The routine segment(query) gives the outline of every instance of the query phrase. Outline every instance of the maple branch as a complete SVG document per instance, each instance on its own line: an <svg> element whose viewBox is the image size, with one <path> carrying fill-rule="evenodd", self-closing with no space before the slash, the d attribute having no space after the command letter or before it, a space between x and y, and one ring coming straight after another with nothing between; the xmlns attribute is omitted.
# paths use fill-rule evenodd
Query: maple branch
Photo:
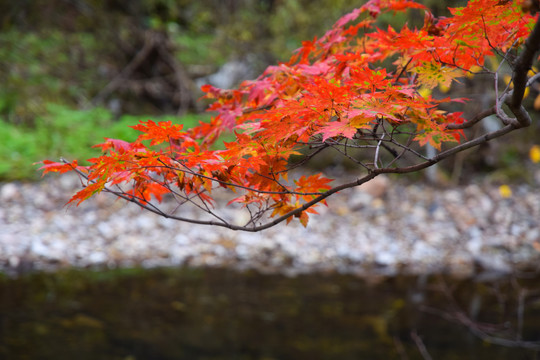
<svg viewBox="0 0 540 360"><path fill-rule="evenodd" d="M228 223L220 223L213 221L201 220L174 215L169 214L164 212L150 203L145 201L143 202L140 200L133 197L128 196L123 193L116 192L108 188L104 188L103 191L111 193L125 200L136 204L144 209L163 217L194 224L205 225L221 226L228 227Z"/></svg>
<svg viewBox="0 0 540 360"><path fill-rule="evenodd" d="M398 173L400 174L414 172L424 169L458 152L465 150L506 134L516 129L511 123L500 129L484 135L478 138L474 139L442 152L427 161L416 165L400 168L382 168L370 170L367 175L352 182L345 183L329 190L309 202L282 216L266 224L247 229L232 225L231 227L225 226L235 230L244 230L252 232L261 231L276 225L282 222L288 218L296 215L334 194L343 190L361 185L371 180L377 176L384 173Z"/></svg>
<svg viewBox="0 0 540 360"><path fill-rule="evenodd" d="M457 146L453 148L440 153L429 160L419 164L403 168L383 168L370 170L368 174L363 177L351 182L346 183L332 188L314 199L291 211L265 224L256 226L249 228L232 224L222 224L211 222L206 223L210 225L216 225L226 227L233 230L242 230L250 232L256 232L264 230L274 226L286 220L292 216L297 215L332 195L343 190L361 185L371 180L377 176L384 173L401 173L399 174L414 172L424 169L458 152L462 151L506 134L516 129L510 124L498 130L484 135L480 137Z"/></svg>
<svg viewBox="0 0 540 360"><path fill-rule="evenodd" d="M284 191L274 191L262 190L255 188L242 185L237 183L233 183L225 181L212 177L195 172L180 162L178 162L183 168L183 170L166 165L162 160L157 160L164 165L162 167L154 166L142 166L138 168L145 169L151 169L164 168L175 171L180 171L200 178L209 180L228 187L232 187L241 189L251 191L262 194L274 194L278 195L283 194L290 194L306 196L313 195L318 195L321 193L315 192L297 192L287 189L285 185L280 184L280 187L284 188ZM268 177L259 173L255 173L258 175L265 178L276 181L275 178Z"/></svg>
<svg viewBox="0 0 540 360"><path fill-rule="evenodd" d="M450 156L462 151L479 145L486 142L504 135L516 129L513 124L509 124L500 129L483 135L477 138L473 139L442 152L422 163L402 168L388 169L378 169L377 172L384 173L408 173L422 170Z"/></svg>
<svg viewBox="0 0 540 360"><path fill-rule="evenodd" d="M369 171L370 169L370 167L363 162L355 158L347 153L346 148L343 150L336 146L332 146L332 148L348 159L364 168ZM371 148L374 146L369 145L369 148ZM368 147L368 145L365 146Z"/></svg>
<svg viewBox="0 0 540 360"><path fill-rule="evenodd" d="M378 164L379 160L379 153L380 147L384 137L384 134L383 134L380 139L376 147L374 159L374 164L375 168L379 168Z"/></svg>
<svg viewBox="0 0 540 360"><path fill-rule="evenodd" d="M148 211L164 217L195 224L206 225L217 225L220 223L215 223L211 221L204 221L172 215L165 212L155 205L141 197L126 193L126 192L119 187L119 191L114 190L106 186L103 189L104 192L112 194L127 201L135 204ZM228 223L210 210L206 210L199 205L193 202L192 198L182 196L168 187L175 196L179 196L204 211L217 218L225 224ZM88 176L78 169L73 168L73 170L88 181L92 183L96 181L88 180ZM68 160L61 159L62 162L69 164ZM199 193L195 193L193 197L199 196ZM155 179L152 180L163 185Z"/></svg>
<svg viewBox="0 0 540 360"><path fill-rule="evenodd" d="M215 101L209 109L218 113L211 123L198 126L187 132L180 131L168 122L148 122L132 127L144 133L134 143L113 140L99 145L106 154L92 161L92 165L85 168L69 165L86 180L86 188L78 192L70 201L82 201L102 190L164 217L191 223L217 226L253 232L264 230L297 216L305 227L308 220L307 210L337 192L363 184L382 174L402 174L423 170L455 154L530 125L532 119L522 105L525 89L540 78L539 74L526 78L540 47L540 27L538 18L531 33L532 17L519 11L511 2L500 2L494 11L476 11L473 19L458 12L444 22L449 32L436 31L436 35L410 31L406 26L400 32L377 30L357 41L352 34L345 32L343 25L365 11L371 12L373 4L347 15L321 39L303 44L301 59L269 68L258 79L241 84L238 89L222 90L205 84L206 97ZM431 89L451 82L478 66L492 74L495 84L495 104L466 121L461 118L461 113L450 113L441 106L452 98L436 99L431 94ZM355 180L330 187L331 180L317 175L301 177L293 181L288 180L289 172L311 160L330 147L359 166L362 175ZM242 225L233 224L214 211L213 190L220 187L241 193L230 202L240 202L249 214L249 220ZM149 36L143 47L121 73L98 94L97 99L104 96L136 68L148 53L156 47L156 40ZM494 114L503 122L503 128L463 141L460 134ZM206 145L226 129L234 130L237 141L225 144L227 150L210 150ZM508 61L513 69L513 90L509 84L499 93L499 72ZM150 202L152 195L160 201L162 194L171 194L177 205L169 214ZM165 47L159 47L158 51L167 64L175 71L177 85L181 85L183 73ZM204 215L204 219L176 216L176 210L185 203ZM484 66L484 58L495 53L504 57L493 73ZM428 144L440 152L432 156L421 154L417 147ZM309 153L296 163L290 161L302 146L309 146ZM66 166L47 161L44 171L67 171ZM164 159L162 150L155 151L167 138L170 143ZM510 29L497 15L506 15L514 28ZM440 151L442 144L464 141L451 148ZM387 60L395 55L401 60L390 67ZM516 44L524 44L521 53L514 58ZM404 77L409 77L409 84L401 86Z"/></svg>
<svg viewBox="0 0 540 360"><path fill-rule="evenodd" d="M524 49L515 62L514 67L513 79L514 87L512 97L506 102L512 112L516 117L517 121L521 127L525 127L531 125L531 120L529 115L522 105L524 95L527 84L527 72L531 69L535 54L540 50L540 17L536 23L529 37L527 38L523 47Z"/></svg>
<svg viewBox="0 0 540 360"><path fill-rule="evenodd" d="M292 169L294 169L303 165L310 161L311 159L324 150L329 147L330 147L328 144L322 143L320 147L316 148L317 149L313 152L307 155L299 161L290 165L287 170L288 171Z"/></svg>
<svg viewBox="0 0 540 360"><path fill-rule="evenodd" d="M401 157L406 153L410 153L419 158L424 160L428 160L428 157L415 150L410 146L412 143L414 138L414 134L411 134L407 141L405 145L400 143L400 142L393 140L392 139L392 143L399 147L403 150L401 154L397 154Z"/></svg>
<svg viewBox="0 0 540 360"><path fill-rule="evenodd" d="M359 178L355 181L342 184L320 194L314 193L309 193L309 195L318 195L314 199L291 211L267 223L250 227L237 225L226 222L217 222L206 220L190 219L169 214L150 208L135 199L127 199L132 202L136 203L146 209L163 216L174 219L199 224L219 226L228 228L232 230L241 230L251 232L256 232L264 230L274 226L284 221L293 216L297 215L339 191L358 186L371 180L378 175L385 173L396 173L401 174L419 171L439 162L444 159L457 153L504 135L516 129L515 124L509 124L502 128L461 144L442 152L427 160L421 163L407 167L389 168L388 167L372 169L367 168L368 172L364 177ZM237 186L253 191L257 191L248 187ZM219 182L222 182L217 179L207 177L208 179ZM203 175L193 173L194 175L201 176ZM271 193L283 193L281 192L268 192ZM125 196L120 196L125 199Z"/></svg>
<svg viewBox="0 0 540 360"><path fill-rule="evenodd" d="M395 142L396 145L402 147L402 151L389 163L388 162L387 167L391 166L395 163L408 152L411 152L417 156L424 159L428 159L426 157L419 153L411 149L410 146L412 144L413 140L413 135L410 135L408 139L406 145L403 145L398 142Z"/></svg>
<svg viewBox="0 0 540 360"><path fill-rule="evenodd" d="M493 51L500 56L504 58L506 58L506 54L502 54L499 50L499 49L492 45L492 44L487 33L485 20L483 15L481 18L483 25L484 38L487 40L488 44Z"/></svg>
<svg viewBox="0 0 540 360"><path fill-rule="evenodd" d="M471 119L461 124L451 124L447 125L447 129L456 130L469 128L473 126L485 118L489 116L493 115L497 113L497 109L496 106L492 106L492 107L484 110L477 114Z"/></svg>
<svg viewBox="0 0 540 360"><path fill-rule="evenodd" d="M410 63L411 63L413 59L412 56L402 68L401 70L396 77L394 81L394 85L397 85L401 77L405 72Z"/></svg>
<svg viewBox="0 0 540 360"><path fill-rule="evenodd" d="M413 340L417 346L418 349L422 356L425 360L432 360L432 358L419 335L418 334L416 330L412 330L410 335Z"/></svg>
<svg viewBox="0 0 540 360"><path fill-rule="evenodd" d="M411 166L398 168L387 168L368 169L368 173L364 176L353 181L336 186L323 193L309 193L309 195L318 195L314 199L291 211L267 223L250 227L232 224L220 218L220 222L209 220L203 220L184 217L166 213L147 201L122 192L115 191L107 187L102 190L111 193L123 199L136 204L147 210L164 217L195 224L217 226L228 228L232 230L240 230L250 232L256 232L264 230L274 226L284 221L293 216L295 216L326 199L330 196L340 191L361 185L384 173L401 173L399 174L414 172L424 169L456 153L501 136L515 129L514 125L510 124L498 130L484 135L480 137L459 145L453 148L442 152L422 163ZM252 191L258 190L239 185L239 187ZM79 170L74 169L81 175L86 178L88 177ZM205 177L213 181L222 182L217 179ZM200 174L192 173L193 175L204 177ZM269 192L272 193L285 193L283 192ZM253 223L249 220L248 224Z"/></svg>

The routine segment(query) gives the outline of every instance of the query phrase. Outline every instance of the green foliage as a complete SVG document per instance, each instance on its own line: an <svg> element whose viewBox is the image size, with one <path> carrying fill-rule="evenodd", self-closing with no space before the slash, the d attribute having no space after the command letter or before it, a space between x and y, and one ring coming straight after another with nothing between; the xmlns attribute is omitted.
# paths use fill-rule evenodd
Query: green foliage
<svg viewBox="0 0 540 360"><path fill-rule="evenodd" d="M106 137L132 141L136 139L138 132L128 126L137 124L139 120L145 120L149 117L126 115L115 121L112 115L108 110L101 108L95 108L87 110L76 110L63 105L47 104L45 113L35 118L35 126L16 126L5 121L0 121L0 133L4 134L0 145L0 180L34 179L39 175L32 164L46 157L57 159L61 157L68 159L85 159L99 155L99 150L90 148L93 144L100 143ZM170 120L174 123L181 123L188 127L192 127L200 120L209 120L209 115L191 115L180 117L171 116L151 117L156 121Z"/></svg>
<svg viewBox="0 0 540 360"><path fill-rule="evenodd" d="M3 139L0 143L0 179L9 180L36 177L35 168L31 166L32 162L39 161L39 146L36 142L37 136L31 133L7 123L0 121L0 131L3 135Z"/></svg>
<svg viewBox="0 0 540 360"><path fill-rule="evenodd" d="M360 3L342 0L335 1L329 0L314 1L298 0L282 2L275 10L273 16L269 18L269 30L273 39L269 46L269 50L278 56L278 59L284 60L289 56L291 52L298 48L303 40L311 40L314 36L321 37L327 29L329 29L338 18L360 5Z"/></svg>
<svg viewBox="0 0 540 360"><path fill-rule="evenodd" d="M208 34L196 34L182 33L178 31L178 28L172 27L171 33L173 33L172 39L178 48L177 58L182 64L201 65L210 65L215 66L220 65L226 62L225 53L217 46L215 46L215 36Z"/></svg>
<svg viewBox="0 0 540 360"><path fill-rule="evenodd" d="M87 33L65 33L56 30L46 31L39 33L27 33L14 29L0 33L0 59L5 65L6 71L0 73L0 79L3 85L0 91L0 112L8 122L29 125L33 123L35 116L46 111L46 104L52 102L61 102L71 104L76 104L87 99L105 85L105 80L97 81L95 61L101 47L94 35Z"/></svg>

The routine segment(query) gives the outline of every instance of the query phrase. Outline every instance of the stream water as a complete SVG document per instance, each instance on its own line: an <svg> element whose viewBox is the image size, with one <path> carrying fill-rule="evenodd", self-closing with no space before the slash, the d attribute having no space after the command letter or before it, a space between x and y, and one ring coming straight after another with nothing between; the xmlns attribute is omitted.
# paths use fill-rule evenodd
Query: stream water
<svg viewBox="0 0 540 360"><path fill-rule="evenodd" d="M536 273L524 273L503 277L484 276L473 279L459 279L442 276L376 278L368 281L351 275L313 274L292 277L219 269L129 269L99 271L79 270L64 270L54 273L32 273L14 278L0 277L0 359L90 359L187 359L290 360L339 359L536 359L539 346L531 342L540 340L540 276Z"/></svg>

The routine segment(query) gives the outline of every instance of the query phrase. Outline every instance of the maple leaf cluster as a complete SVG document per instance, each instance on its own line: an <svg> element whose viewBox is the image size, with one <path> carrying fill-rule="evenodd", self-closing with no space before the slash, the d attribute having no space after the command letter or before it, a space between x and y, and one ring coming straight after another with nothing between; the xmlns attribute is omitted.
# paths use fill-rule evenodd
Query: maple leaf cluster
<svg viewBox="0 0 540 360"><path fill-rule="evenodd" d="M331 188L331 180L319 174L296 177L288 174L298 165L304 164L326 149L332 149L353 160L358 156L350 150L368 153L372 162L356 160L369 176L377 169L397 167L398 160L409 152L420 156L411 146L413 142L440 150L443 143L460 142L464 136L461 125L467 122L458 111L451 113L441 110L442 104L466 99L434 98L429 90L439 86L447 86L470 73L478 71L491 72L485 65L485 58L517 49L527 39L535 22L533 15L523 13L517 1L471 0L466 7L450 9L452 17L435 18L424 5L409 0L370 0L363 6L342 17L322 37L303 42L288 62L269 67L258 79L243 82L237 89L219 89L209 85L202 86L206 98L213 101L208 110L217 113L210 122L188 129L166 122L143 121L132 127L142 133L133 144L110 138L98 146L104 153L100 156L89 160L90 166L81 166L76 162L59 163L44 161L43 172L77 171L85 179L85 187L69 201L80 203L99 191L106 190L164 216L175 217L169 213L162 213L149 203L152 195L159 200L168 193L182 205L191 204L211 215L215 221L189 220L195 222L241 228L228 223L213 212L214 194L218 189L226 190L233 197L228 204L240 204L250 212L250 220L244 227L257 227L265 215L275 219L271 224L298 218L304 226L308 224L308 213L316 213L314 207L340 187ZM376 18L382 13L405 11L409 9L425 12L424 26L418 30L408 27L379 29ZM236 140L224 144L224 149L216 150L214 145L224 132L233 132ZM383 157L384 150L391 158Z"/></svg>

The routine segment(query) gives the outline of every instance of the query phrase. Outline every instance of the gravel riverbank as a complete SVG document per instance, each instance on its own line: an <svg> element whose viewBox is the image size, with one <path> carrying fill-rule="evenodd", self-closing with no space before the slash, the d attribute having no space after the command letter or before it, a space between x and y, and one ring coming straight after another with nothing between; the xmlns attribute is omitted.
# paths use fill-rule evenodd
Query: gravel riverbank
<svg viewBox="0 0 540 360"><path fill-rule="evenodd" d="M192 225L162 218L103 194L77 207L62 207L78 185L77 179L69 176L51 177L37 183L0 183L0 268L9 274L38 269L52 270L65 266L88 267L210 265L221 265L275 272L339 271L364 275L445 271L467 275L480 270L493 274L510 271L517 264L533 263L540 258L540 193L537 186L514 185L512 197L503 198L496 186L469 185L461 188L435 188L420 184L391 183L384 178L377 178L366 187L344 192L330 199L328 208L320 208L321 215L312 217L307 229L295 222L287 226L281 225L256 234ZM229 216L237 216L233 210Z"/></svg>

